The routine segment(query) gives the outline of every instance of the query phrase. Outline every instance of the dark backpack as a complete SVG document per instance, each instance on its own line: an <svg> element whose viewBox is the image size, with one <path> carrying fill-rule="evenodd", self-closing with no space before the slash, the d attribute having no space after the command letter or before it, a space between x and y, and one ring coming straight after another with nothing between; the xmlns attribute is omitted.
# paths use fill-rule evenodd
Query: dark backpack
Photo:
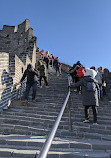
<svg viewBox="0 0 111 158"><path fill-rule="evenodd" d="M45 69L44 65L40 65L40 76L45 76Z"/></svg>
<svg viewBox="0 0 111 158"><path fill-rule="evenodd" d="M96 90L96 86L94 82L87 82L87 91L88 91L92 92Z"/></svg>

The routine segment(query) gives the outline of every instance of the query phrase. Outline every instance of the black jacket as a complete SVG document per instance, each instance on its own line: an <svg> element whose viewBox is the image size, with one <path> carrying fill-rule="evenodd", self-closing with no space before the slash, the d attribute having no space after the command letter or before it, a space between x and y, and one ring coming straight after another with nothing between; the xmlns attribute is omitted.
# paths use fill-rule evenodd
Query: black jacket
<svg viewBox="0 0 111 158"><path fill-rule="evenodd" d="M77 70L81 67L82 67L84 66L80 63L78 64L74 64L72 68L71 67L69 71L73 70L73 69Z"/></svg>
<svg viewBox="0 0 111 158"><path fill-rule="evenodd" d="M26 69L24 73L22 78L21 79L21 83L27 76L27 83L32 83L37 81L35 75L38 76L38 73L35 68L33 72L31 72Z"/></svg>

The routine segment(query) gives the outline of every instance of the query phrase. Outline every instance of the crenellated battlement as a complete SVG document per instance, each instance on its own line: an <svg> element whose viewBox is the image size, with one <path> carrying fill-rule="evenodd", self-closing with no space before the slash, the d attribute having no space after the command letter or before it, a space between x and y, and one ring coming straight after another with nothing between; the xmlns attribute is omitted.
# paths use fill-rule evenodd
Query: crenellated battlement
<svg viewBox="0 0 111 158"><path fill-rule="evenodd" d="M30 22L27 18L24 22L18 25L18 30L16 31L21 33L22 31L22 33L27 32L30 27Z"/></svg>
<svg viewBox="0 0 111 158"><path fill-rule="evenodd" d="M0 51L2 52L6 52L10 54L8 55L13 55L15 54L19 56L20 56L20 54L26 53L28 49L29 52L31 50L29 49L30 47L32 51L32 47L34 47L34 43L36 46L36 37L33 36L33 30L34 29L30 28L30 22L27 18L24 22L18 25L18 30L16 26L12 26L4 25L2 30L0 30Z"/></svg>
<svg viewBox="0 0 111 158"><path fill-rule="evenodd" d="M12 26L4 25L3 28L3 32L5 32L7 34L15 33L17 31L17 27L16 26Z"/></svg>

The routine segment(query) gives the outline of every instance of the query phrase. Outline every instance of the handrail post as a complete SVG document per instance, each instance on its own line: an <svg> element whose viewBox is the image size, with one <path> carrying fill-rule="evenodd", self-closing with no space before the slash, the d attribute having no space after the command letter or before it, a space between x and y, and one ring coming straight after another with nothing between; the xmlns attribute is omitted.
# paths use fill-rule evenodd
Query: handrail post
<svg viewBox="0 0 111 158"><path fill-rule="evenodd" d="M71 113L71 95L69 98L68 104L69 116L69 131L72 131L72 126Z"/></svg>
<svg viewBox="0 0 111 158"><path fill-rule="evenodd" d="M22 94L21 95L22 91L22 85L20 85L20 100L21 102L21 98Z"/></svg>
<svg viewBox="0 0 111 158"><path fill-rule="evenodd" d="M69 131L72 131L72 126L71 113L71 96L69 96L68 106L69 114ZM70 80L68 75L68 84L70 87ZM70 88L69 86L69 90L70 92Z"/></svg>

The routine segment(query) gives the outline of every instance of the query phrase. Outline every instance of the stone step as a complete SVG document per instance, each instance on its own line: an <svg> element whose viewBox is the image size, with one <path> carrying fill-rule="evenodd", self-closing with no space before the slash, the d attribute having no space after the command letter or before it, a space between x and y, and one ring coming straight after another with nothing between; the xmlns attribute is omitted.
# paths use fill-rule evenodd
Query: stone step
<svg viewBox="0 0 111 158"><path fill-rule="evenodd" d="M50 119L26 119L22 118L22 119L15 117L17 118L9 118L11 119L7 118L2 118L4 117L0 118L0 121L3 125L3 123L6 124L4 123L8 124L12 124L12 126L15 125L31 126L37 128L37 127L39 128L43 127L41 128L52 128L53 124L54 124L55 120L50 120L52 119L48 120ZM69 128L68 121L61 121L59 126L58 129L64 129L68 130Z"/></svg>
<svg viewBox="0 0 111 158"><path fill-rule="evenodd" d="M7 111L3 113L3 112L1 113L5 114L10 113L11 115L11 112L14 116L15 115L17 114L21 116L25 114L27 115L27 116L32 114L36 116L37 115L44 115L53 116L51 117L56 116L57 116L60 110L59 111L55 110L57 111L52 111L46 112L48 111L44 110L43 111L38 109L39 110L35 111L30 110L32 111L28 110L20 110L22 111L18 110L10 110L8 113ZM68 117L68 112L66 111L67 112L63 115L66 117ZM47 108L47 110L48 110L48 109Z"/></svg>
<svg viewBox="0 0 111 158"><path fill-rule="evenodd" d="M98 110L98 115L104 116L102 115L104 115L109 117L111 112L111 110L107 110L107 111L104 109L100 110L102 109L97 108ZM71 109L72 113L76 113L83 114L84 113L84 109L83 108L79 109L81 108L77 109L74 109L72 106ZM92 113L92 109L91 108L89 109L90 113Z"/></svg>
<svg viewBox="0 0 111 158"><path fill-rule="evenodd" d="M74 126L74 130L75 129L79 132L80 131L90 133L96 133L106 135L111 135L111 130L110 130L106 129L108 130L104 129L100 129L97 125L96 128L92 128L89 126L85 127L79 126ZM97 129L97 127L98 127L98 128Z"/></svg>
<svg viewBox="0 0 111 158"><path fill-rule="evenodd" d="M58 138L56 137L52 143L51 149L57 150L62 149L68 150L67 149L71 150L76 149L78 149L82 150L80 149L97 150L111 150L111 141L102 141L102 144L100 140L87 140L83 139L81 140L75 139L71 140L73 139L68 139ZM17 147L18 146L24 147L28 147L33 148L31 147L41 148L45 141L47 137L45 136L46 137L40 136L28 136L16 135L18 136L10 135L0 135L0 144L3 145L9 145Z"/></svg>
<svg viewBox="0 0 111 158"><path fill-rule="evenodd" d="M50 130L49 131L47 127L47 129L43 127L40 128L39 126L39 128L31 126L20 125L16 125L12 124L14 125L10 124L2 123L0 125L1 126L0 131L1 134L15 134L30 135L47 135L48 134Z"/></svg>
<svg viewBox="0 0 111 158"><path fill-rule="evenodd" d="M45 114L47 115L32 114L28 114L28 115L25 113L24 112L21 116L19 113L15 113L11 112L13 113L9 112L7 112L5 113L0 115L0 118L3 118L1 117L6 118L16 118L24 120L32 120L30 119L34 120L33 119L35 120L39 118L40 120L40 118L43 119L50 119L48 120L52 119L50 120L56 120L57 116L53 116L49 115ZM68 121L68 117L65 117L65 115L62 119L62 121Z"/></svg>
<svg viewBox="0 0 111 158"><path fill-rule="evenodd" d="M102 115L102 117L100 113L99 112L97 118L98 116L98 120L110 121L111 120L111 116ZM79 118L84 119L84 114L83 113L81 114L76 113L76 114L72 112L72 118L73 122L76 118ZM90 114L90 118L93 118L93 115L91 111Z"/></svg>
<svg viewBox="0 0 111 158"><path fill-rule="evenodd" d="M55 69L53 72L49 70L50 74L48 76L49 88L45 88L45 87L37 89L37 98L36 96L37 102L35 103L30 102L27 106L20 105L18 101L14 103L8 110L0 113L0 133L5 135L0 135L0 157L20 158L24 158L28 157L29 158L35 158L35 155L38 154L47 136L50 131L61 108L64 102L67 95L68 90L67 88L68 84L67 79L67 75L63 73L59 78L55 74ZM82 121L84 118L84 108L82 105L82 99L81 94L76 93L71 90L71 111L73 126L73 131L69 131L68 126L68 117L69 113L68 110L68 106L66 109L56 134L57 137L54 140L49 153L48 158L69 158L73 157L78 158L110 158L111 154L111 136L110 105L107 98L100 102L100 107L98 107L98 120L99 126L93 126L92 123L88 124L83 124ZM91 122L93 118L92 113L90 110ZM4 152L7 155L3 155ZM31 98L31 95L28 97Z"/></svg>
<svg viewBox="0 0 111 158"><path fill-rule="evenodd" d="M107 120L107 119L106 120L104 119L102 120L102 119L98 119L98 124L100 124L100 125L111 125L111 120ZM83 122L84 119L84 117L83 118L81 117L82 118L72 117L72 122ZM90 117L90 123L93 123L93 117L92 118ZM90 115L91 116L91 115Z"/></svg>
<svg viewBox="0 0 111 158"><path fill-rule="evenodd" d="M54 150L52 147L48 155L48 158L56 157L57 158L74 158L72 157L81 158L86 158L84 157L91 158L110 158L110 150L105 150L107 151L102 150L102 151L98 149L99 150L86 149L82 148L84 149L77 149L79 148L74 149L74 146L78 147L78 143L77 145L75 141L75 145L73 144L71 149L65 148L66 147L62 148L56 148L58 149L54 148ZM36 147L30 148L32 147L26 147L22 145L21 145L16 148L16 146L10 145L12 146L5 145L7 146L2 145L2 149L0 149L0 155L5 157L10 157L14 158L14 157L18 158L20 157L27 158L25 157L32 158L33 158L38 155L40 149L39 149ZM108 146L110 144L107 144L107 148ZM83 147L87 147L87 145L85 144L86 146ZM82 144L81 145L83 148Z"/></svg>

